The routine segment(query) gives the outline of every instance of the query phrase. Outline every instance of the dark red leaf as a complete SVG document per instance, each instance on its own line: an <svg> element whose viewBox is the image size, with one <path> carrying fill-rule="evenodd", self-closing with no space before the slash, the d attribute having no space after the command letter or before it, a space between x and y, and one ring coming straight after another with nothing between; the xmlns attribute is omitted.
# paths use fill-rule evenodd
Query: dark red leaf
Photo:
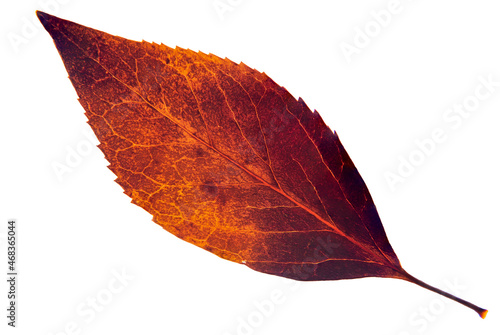
<svg viewBox="0 0 500 335"><path fill-rule="evenodd" d="M244 264L257 271L299 280L331 280L374 276L403 279L435 291L474 309L484 318L487 311L421 282L404 271L386 236L375 206L367 188L336 134L326 125L316 111L311 112L302 99L297 100L263 73L214 55L152 43L131 41L38 12L38 17L55 42L91 126L100 142L99 146L117 177L117 181L134 203L152 214L153 221L178 237L231 261Z"/></svg>

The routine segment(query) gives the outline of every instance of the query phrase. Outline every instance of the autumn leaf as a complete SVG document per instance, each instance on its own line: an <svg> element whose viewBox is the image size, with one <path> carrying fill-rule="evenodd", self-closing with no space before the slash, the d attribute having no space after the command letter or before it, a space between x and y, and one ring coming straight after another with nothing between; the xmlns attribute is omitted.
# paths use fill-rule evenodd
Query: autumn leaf
<svg viewBox="0 0 500 335"><path fill-rule="evenodd" d="M337 136L323 121L317 111L311 112L302 99L297 100L265 74L248 67L210 54L121 38L37 11L38 17L53 39L93 130L100 142L99 147L103 152L124 191L134 203L149 212L155 222L174 235L230 261L243 264L257 271L298 280L332 280L367 277L382 277L406 280L448 297L473 309L484 319L487 311L420 281L404 271L388 240L374 204L366 186Z"/></svg>

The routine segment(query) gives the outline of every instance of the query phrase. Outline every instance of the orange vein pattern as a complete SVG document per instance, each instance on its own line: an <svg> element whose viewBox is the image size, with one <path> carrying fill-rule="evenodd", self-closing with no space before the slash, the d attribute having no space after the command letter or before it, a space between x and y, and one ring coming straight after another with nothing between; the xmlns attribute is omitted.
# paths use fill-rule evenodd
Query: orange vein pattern
<svg viewBox="0 0 500 335"><path fill-rule="evenodd" d="M149 212L155 222L174 235L230 261L241 263L255 270L298 280L333 280L372 276L397 278L423 285L404 271L386 236L374 204L367 188L336 134L326 125L316 111L312 112L301 99L297 100L263 73L214 55L152 43L131 41L39 12L38 17L53 39L93 130L100 142L99 147L103 152L124 191L134 203Z"/></svg>

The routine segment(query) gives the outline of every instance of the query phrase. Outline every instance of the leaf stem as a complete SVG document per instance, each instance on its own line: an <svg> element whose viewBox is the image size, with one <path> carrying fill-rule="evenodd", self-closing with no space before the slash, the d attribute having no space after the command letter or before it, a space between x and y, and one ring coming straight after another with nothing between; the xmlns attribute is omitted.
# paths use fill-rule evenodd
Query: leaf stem
<svg viewBox="0 0 500 335"><path fill-rule="evenodd" d="M472 309L478 313L480 317L484 319L486 317L488 310L479 307L471 303L439 289L428 284L406 273L407 278L406 280L434 292L444 296L461 304Z"/></svg>

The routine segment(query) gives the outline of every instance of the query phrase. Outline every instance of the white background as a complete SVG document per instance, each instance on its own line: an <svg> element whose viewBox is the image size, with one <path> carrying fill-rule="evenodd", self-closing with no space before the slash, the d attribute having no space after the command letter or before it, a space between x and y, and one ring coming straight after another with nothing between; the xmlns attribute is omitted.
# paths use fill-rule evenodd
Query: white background
<svg viewBox="0 0 500 335"><path fill-rule="evenodd" d="M499 201L500 87L455 129L442 119L447 109L473 96L481 75L500 81L500 5L495 1L400 1L398 13L377 33L348 62L339 45L355 41L356 29L375 28L372 13L388 8L390 1L308 1L221 0L232 8L220 16L214 7L214 0L154 1L41 0L37 1L3 1L1 26L0 217L1 264L6 264L5 237L7 219L16 218L19 226L19 292L18 329L6 327L6 282L0 280L1 334L62 334L67 329L66 334L351 334L402 335L425 334L497 334L500 328L499 255ZM263 71L298 98L302 97L311 109L317 109L327 124L336 131L371 191L391 243L408 273L450 292L447 282L458 283L458 295L491 311L483 321L473 311L454 302L445 304L438 295L401 280L374 278L326 282L297 283L252 271L244 266L228 262L172 236L151 221L150 215L135 205L122 192L101 153L84 134L90 130L53 42L37 21L30 27L37 9L125 38L151 41L212 53ZM404 181L391 190L384 175L397 171L400 157L408 159L418 148L414 141L429 138L434 128L442 128L447 137ZM71 151L92 148L60 181L52 168L55 162L64 164ZM120 292L109 295L108 284L114 279L113 271L126 271L131 278ZM107 303L91 320L76 309L90 310L86 302L94 296ZM274 289L284 295L266 316L254 306L269 299Z"/></svg>

